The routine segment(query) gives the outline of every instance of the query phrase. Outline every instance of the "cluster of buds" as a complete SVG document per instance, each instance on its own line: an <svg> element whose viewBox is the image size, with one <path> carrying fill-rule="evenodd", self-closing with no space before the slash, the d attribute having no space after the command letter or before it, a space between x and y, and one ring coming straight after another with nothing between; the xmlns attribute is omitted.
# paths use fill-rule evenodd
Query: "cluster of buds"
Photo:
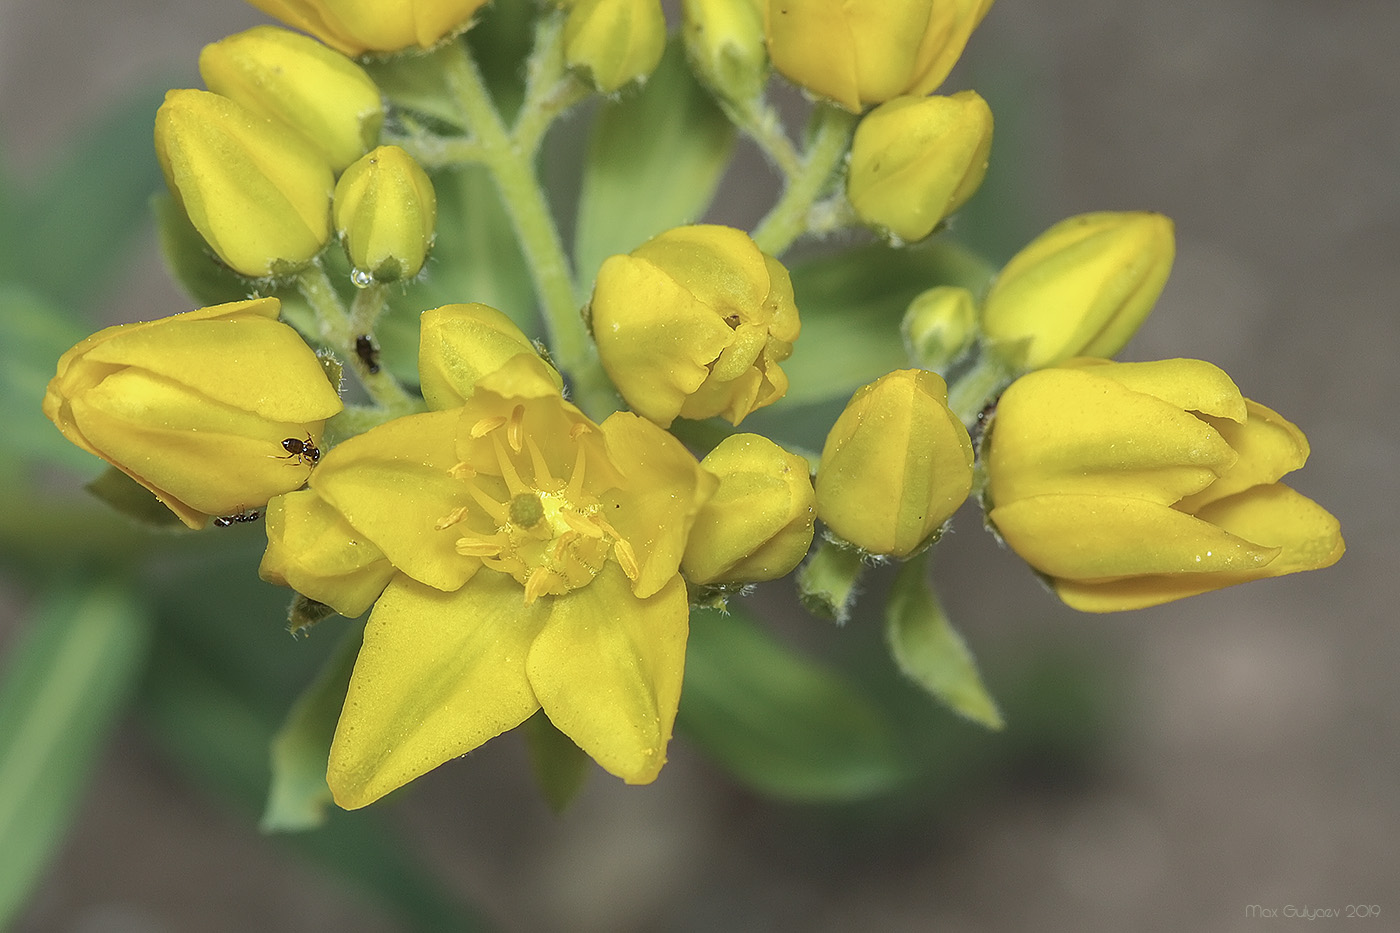
<svg viewBox="0 0 1400 933"><path fill-rule="evenodd" d="M663 59L667 27L659 0L559 0L536 8L536 42L512 127L462 36L485 1L374 4L347 0L253 0L309 36L262 26L209 45L199 60L207 90L171 90L155 119L156 152L175 200L240 289L299 288L316 326L282 324L278 298L252 298L97 333L61 357L43 409L69 440L121 469L193 528L267 514L261 576L348 617L372 611L330 757L328 783L342 807L360 807L541 712L606 770L634 784L652 781L663 764L679 701L690 610L798 570L801 577L836 551L849 557L847 592L864 562L919 562L977 487L989 526L1072 606L1089 612L1140 608L1258 578L1328 566L1344 549L1335 518L1278 481L1307 460L1301 430L1242 394L1222 371L1198 360L1111 363L1154 307L1174 260L1172 221L1150 212L1084 214L1056 224L1014 256L989 283L919 281L902 325L907 364L885 363L813 393L834 406L862 381L811 456L748 429L765 420L784 439L780 404L800 378L802 281L777 258L800 235L861 223L892 249L933 236L982 184L991 150L992 110L975 91L936 95L992 0L685 0L682 32L696 95L713 94L721 112L768 148L789 186L753 234L660 205L660 222L609 248L592 282L576 281L535 170L534 152L549 123L592 87L616 107L665 83L645 81ZM509 221L453 217L459 258L513 225L540 308L420 298L441 282L424 269L438 229L435 186L415 154L463 187L478 168L492 175ZM772 71L815 98L812 138L798 155L763 98ZM407 363L381 373L373 328L384 307L417 326L415 384L411 340L398 340ZM356 290L350 311L318 263L333 237L343 246ZM343 405L339 371L300 334L351 360L370 405ZM833 355L869 323L823 320ZM539 309L552 342L536 342L519 326ZM690 128L639 122L713 152ZM869 291L886 287L865 269L850 272ZM466 273L448 284L490 290ZM974 672L956 690L982 690Z"/></svg>

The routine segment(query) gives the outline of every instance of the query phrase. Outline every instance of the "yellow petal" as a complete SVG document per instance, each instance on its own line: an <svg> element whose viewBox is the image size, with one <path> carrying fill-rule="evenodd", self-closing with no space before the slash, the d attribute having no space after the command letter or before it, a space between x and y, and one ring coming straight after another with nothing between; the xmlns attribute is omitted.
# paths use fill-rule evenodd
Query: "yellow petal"
<svg viewBox="0 0 1400 933"><path fill-rule="evenodd" d="M652 782L664 762L680 696L688 628L688 606L684 582L676 575L652 597L640 600L632 595L630 582L616 564L611 561L590 585L541 602L549 606L549 619L531 647L527 663L529 682L550 720L605 769L632 784Z"/></svg>
<svg viewBox="0 0 1400 933"><path fill-rule="evenodd" d="M1337 519L1315 502L1283 484L1253 486L1242 493L1209 504L1195 513L1201 520L1210 522L1233 534L1265 546L1281 548L1283 553L1265 568L1263 576L1272 576L1327 567L1339 560L1346 549Z"/></svg>
<svg viewBox="0 0 1400 933"><path fill-rule="evenodd" d="M399 576L386 588L369 619L330 753L327 781L338 805L349 810L362 807L439 765L520 724L540 707L526 675L526 656L544 621L546 601L527 608L521 601L519 584L507 576L484 570L468 587L446 594Z"/></svg>
<svg viewBox="0 0 1400 933"><path fill-rule="evenodd" d="M1153 396L1185 411L1192 411L1241 423L1245 421L1247 413L1245 401L1237 386L1222 369L1206 361L1180 358L1156 361L1125 363L1089 358L1069 360L1063 365L1086 370L1096 376L1114 381L1134 391Z"/></svg>
<svg viewBox="0 0 1400 933"><path fill-rule="evenodd" d="M692 526L701 507L712 496L719 480L704 470L679 441L654 424L628 412L616 412L603 422L601 429L606 439L609 457L626 479L623 487L605 497L603 514L632 548L640 563L640 573L632 586L637 597L648 597L665 587L676 574Z"/></svg>
<svg viewBox="0 0 1400 933"><path fill-rule="evenodd" d="M993 509L988 516L1011 547L1034 568L1052 577L1099 582L1121 577L1166 573L1256 572L1280 554L1280 547L1253 543L1197 518L1148 500L1094 495L1047 495L1021 499Z"/></svg>
<svg viewBox="0 0 1400 933"><path fill-rule="evenodd" d="M1197 494L1183 499L1176 507L1193 514L1207 504L1240 492L1256 485L1271 484L1305 464L1310 451L1307 439L1297 427L1270 409L1247 398L1248 419L1243 425L1219 418L1211 422L1239 456L1235 465L1208 487Z"/></svg>
<svg viewBox="0 0 1400 933"><path fill-rule="evenodd" d="M343 515L350 525L380 548L396 567L416 580L442 590L455 590L473 576L480 564L478 559L460 555L455 548L460 532L451 527L438 530L436 524L456 509L473 504L466 484L448 474L459 461L454 444L460 410L412 415L396 419L344 442L328 453L312 476L311 487Z"/></svg>
<svg viewBox="0 0 1400 933"><path fill-rule="evenodd" d="M268 545L259 566L259 575L269 582L290 587L299 593L330 606L345 617L356 618L374 603L396 571L381 551L351 527L338 512L311 490L300 490L272 499L268 505L265 518Z"/></svg>

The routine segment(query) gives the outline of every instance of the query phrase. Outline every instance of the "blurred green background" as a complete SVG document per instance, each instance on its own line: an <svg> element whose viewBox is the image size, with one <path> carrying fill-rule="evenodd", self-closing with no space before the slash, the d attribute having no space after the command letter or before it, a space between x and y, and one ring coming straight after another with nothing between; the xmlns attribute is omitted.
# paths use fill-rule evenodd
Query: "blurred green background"
<svg viewBox="0 0 1400 933"><path fill-rule="evenodd" d="M0 665L12 669L0 694L0 720L49 722L52 733L1 733L0 787L38 787L21 811L1 812L0 876L38 881L14 920L17 930L467 929L480 909L504 930L1255 930L1247 906L1373 904L1399 912L1400 712L1395 625L1399 369L1400 65L1385 38L1400 34L1400 10L1392 2L1175 4L1000 0L947 87L979 89L999 118L991 176L954 231L998 260L1063 215L1097 209L1159 209L1177 221L1178 263L1160 305L1125 357L1206 357L1309 433L1314 457L1294 483L1340 516L1350 552L1336 567L1115 618L1082 617L1056 604L1013 557L996 549L969 508L939 549L934 576L1010 722L1000 737L957 722L902 684L870 699L903 713L899 734L923 767L906 792L861 806L783 805L757 793L679 738L656 785L632 789L596 772L573 807L557 818L533 789L523 742L510 735L434 772L380 807L292 841L257 833L267 768L260 754L297 692L335 646L334 631L293 642L282 629L287 594L253 580L260 526L189 538L134 531L78 492L98 465L63 442L33 407L59 352L100 325L166 315L190 307L162 271L144 201L159 186L148 126L164 87L196 85L199 46L264 19L246 5L93 0L80 11L15 0L0 6L0 403L10 419L0 445ZM875 684L887 662L868 611L842 630L788 610L785 586L767 586L748 602L779 638ZM750 226L770 200L773 180L756 154L746 151L712 220ZM55 842L49 864L15 865L25 832ZM38 659L65 674L39 684L16 677ZM874 576L867 610L890 580ZM55 837L72 802L71 833Z"/></svg>

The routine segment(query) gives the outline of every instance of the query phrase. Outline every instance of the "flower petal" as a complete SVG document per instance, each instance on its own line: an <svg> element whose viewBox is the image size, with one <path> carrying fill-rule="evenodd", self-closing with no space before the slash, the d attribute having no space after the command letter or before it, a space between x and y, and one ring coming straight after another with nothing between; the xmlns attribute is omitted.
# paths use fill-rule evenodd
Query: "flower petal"
<svg viewBox="0 0 1400 933"><path fill-rule="evenodd" d="M1206 361L1180 358L1156 361L1123 363L1091 358L1079 358L1065 362L1062 366L1086 369L1095 375L1115 381L1129 389L1156 397L1178 408L1243 423L1247 413L1244 399L1236 385L1222 369Z"/></svg>
<svg viewBox="0 0 1400 933"><path fill-rule="evenodd" d="M311 476L311 487L336 509L361 533L383 551L393 565L418 581L443 590L455 590L472 577L480 565L479 560L456 553L457 532L450 527L438 530L436 524L455 510L472 502L466 485L447 473L459 460L454 446L460 409L406 416L386 423L340 444L328 453Z"/></svg>
<svg viewBox="0 0 1400 933"><path fill-rule="evenodd" d="M676 574L654 595L644 600L632 596L630 583L617 564L610 561L590 585L536 604L549 606L549 620L531 647L526 665L531 686L550 720L605 769L631 783L641 784L653 781L664 762L680 696L688 628L688 606L684 582Z"/></svg>
<svg viewBox="0 0 1400 933"><path fill-rule="evenodd" d="M1338 520L1314 501L1281 484L1255 486L1237 495L1211 503L1196 513L1198 518L1211 523L1234 535L1271 547L1282 548L1282 553L1265 568L1261 576L1272 576L1327 567L1338 561L1346 549Z"/></svg>
<svg viewBox="0 0 1400 933"><path fill-rule="evenodd" d="M1206 489L1179 502L1177 507L1194 515L1207 504L1241 492L1253 486L1274 483L1287 474L1302 467L1308 458L1310 447L1301 430L1272 410L1247 398L1248 418L1243 425L1222 419L1210 419L1212 423L1239 456L1235 464Z"/></svg>
<svg viewBox="0 0 1400 933"><path fill-rule="evenodd" d="M526 657L544 622L546 601L526 608L519 585L507 576L484 570L470 585L446 594L399 575L382 594L369 620L330 753L327 780L338 805L347 809L360 808L445 762L520 724L540 707L526 675Z"/></svg>
<svg viewBox="0 0 1400 933"><path fill-rule="evenodd" d="M605 497L605 515L636 554L641 571L633 585L635 596L647 598L666 586L676 574L691 528L699 511L718 486L718 479L700 467L698 462L675 437L648 421L629 412L616 412L603 422L601 429L607 442L609 457L626 478L624 486Z"/></svg>
<svg viewBox="0 0 1400 933"><path fill-rule="evenodd" d="M1010 546L1033 567L1049 576L1086 581L1105 581L1120 577L1162 573L1250 572L1255 574L1281 552L1277 546L1258 545L1205 521L1146 499L1087 495L1047 495L1021 499L993 509L988 516Z"/></svg>

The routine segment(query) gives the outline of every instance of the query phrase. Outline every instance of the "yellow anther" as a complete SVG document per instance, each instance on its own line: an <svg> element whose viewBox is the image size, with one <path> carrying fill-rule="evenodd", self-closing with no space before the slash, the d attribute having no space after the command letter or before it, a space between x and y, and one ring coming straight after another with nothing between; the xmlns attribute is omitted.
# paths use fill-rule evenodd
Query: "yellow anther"
<svg viewBox="0 0 1400 933"><path fill-rule="evenodd" d="M465 505L454 510L450 513L437 521L434 526L435 530L440 531L460 522L465 518L469 510Z"/></svg>
<svg viewBox="0 0 1400 933"><path fill-rule="evenodd" d="M464 462L460 462L449 469L448 474L454 478L468 480L474 478L478 475L478 471L470 463Z"/></svg>
<svg viewBox="0 0 1400 933"><path fill-rule="evenodd" d="M502 550L502 543L494 538L474 537L463 537L456 542L456 550L459 555L486 558L498 557Z"/></svg>
<svg viewBox="0 0 1400 933"><path fill-rule="evenodd" d="M507 429L507 439L512 450L516 453L521 453L524 435L523 428L524 405L516 405L513 409L510 416Z"/></svg>
<svg viewBox="0 0 1400 933"><path fill-rule="evenodd" d="M620 538L615 538L613 550L614 555L624 572L630 580L635 581L640 575L640 567L634 551L628 542Z"/></svg>
<svg viewBox="0 0 1400 933"><path fill-rule="evenodd" d="M496 417L484 418L476 422L471 428L469 432L470 436L474 439L478 439L484 436L506 424L508 419L502 416L496 416Z"/></svg>

